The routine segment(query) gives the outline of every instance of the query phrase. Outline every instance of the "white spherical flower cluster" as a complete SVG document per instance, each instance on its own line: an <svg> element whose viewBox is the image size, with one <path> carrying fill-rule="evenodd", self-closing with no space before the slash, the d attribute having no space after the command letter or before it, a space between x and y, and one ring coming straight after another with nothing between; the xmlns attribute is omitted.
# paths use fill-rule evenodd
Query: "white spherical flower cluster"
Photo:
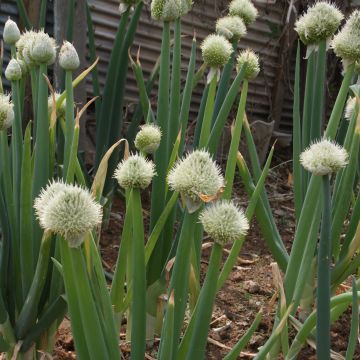
<svg viewBox="0 0 360 360"><path fill-rule="evenodd" d="M5 43L12 45L16 43L19 40L20 36L20 31L16 23L9 18L5 23L3 33L3 38Z"/></svg>
<svg viewBox="0 0 360 360"><path fill-rule="evenodd" d="M80 65L80 62L78 54L74 46L70 42L66 41L64 41L59 53L59 64L64 70L69 71L73 71L77 69Z"/></svg>
<svg viewBox="0 0 360 360"><path fill-rule="evenodd" d="M2 131L8 129L12 125L14 118L14 112L13 105L10 100L10 96L8 95L0 94L0 131Z"/></svg>
<svg viewBox="0 0 360 360"><path fill-rule="evenodd" d="M155 166L153 162L138 154L135 154L130 156L125 160L119 163L117 169L115 170L114 177L118 182L121 187L125 189L144 189L150 185L152 179L155 175Z"/></svg>
<svg viewBox="0 0 360 360"><path fill-rule="evenodd" d="M225 65L229 60L233 50L232 46L228 40L224 36L215 34L210 34L212 35L207 36L203 42L201 46L202 54L203 59L206 64L212 68L219 68Z"/></svg>
<svg viewBox="0 0 360 360"><path fill-rule="evenodd" d="M16 81L21 79L22 77L22 71L19 62L15 59L14 58L10 60L5 70L5 76L7 80L12 81Z"/></svg>
<svg viewBox="0 0 360 360"><path fill-rule="evenodd" d="M321 41L330 39L338 28L344 16L336 6L326 1L315 2L315 4L308 8L307 12L298 19L295 24L295 30L298 34L300 38L305 45L315 45L320 43Z"/></svg>
<svg viewBox="0 0 360 360"><path fill-rule="evenodd" d="M161 131L159 127L155 125L151 124L146 124L141 126L140 130L137 134L134 142L137 149L142 152L148 154L153 154L158 148L160 144L161 138Z"/></svg>
<svg viewBox="0 0 360 360"><path fill-rule="evenodd" d="M189 12L191 9L193 4L192 0L152 0L151 5L151 15L155 20L162 21L173 21Z"/></svg>
<svg viewBox="0 0 360 360"><path fill-rule="evenodd" d="M232 0L229 6L229 14L232 16L237 16L241 18L246 26L248 26L255 21L258 15L258 11L250 0Z"/></svg>
<svg viewBox="0 0 360 360"><path fill-rule="evenodd" d="M349 63L353 63L360 60L360 10L355 10L351 15L342 29L334 37L331 45L336 55L343 59L343 61Z"/></svg>
<svg viewBox="0 0 360 360"><path fill-rule="evenodd" d="M240 71L241 67L246 63L246 67L244 77L249 80L257 77L260 71L259 58L257 54L253 51L249 49L248 49L241 51L237 59L237 71Z"/></svg>
<svg viewBox="0 0 360 360"><path fill-rule="evenodd" d="M65 118L66 106L66 99L64 99L64 100L59 107L56 108L56 114L58 118ZM50 116L52 112L53 102L53 97L51 94L48 98L48 115ZM57 101L61 95L60 93L55 92L55 101Z"/></svg>
<svg viewBox="0 0 360 360"><path fill-rule="evenodd" d="M65 184L61 182L51 182L46 188L42 190L39 196L35 199L34 206L36 215L39 220L40 226L45 230L64 237L67 240L70 247L79 247L83 241L85 234L101 223L102 217L102 210L100 205L93 198L89 191L76 185Z"/></svg>
<svg viewBox="0 0 360 360"><path fill-rule="evenodd" d="M179 191L181 195L195 203L199 203L202 195L209 196L215 196L224 185L224 180L219 167L215 163L208 152L201 150L196 150L177 162L170 171L168 177L168 184L172 190Z"/></svg>
<svg viewBox="0 0 360 360"><path fill-rule="evenodd" d="M308 149L301 153L300 158L300 162L304 168L315 175L321 176L330 174L338 171L347 165L348 161L348 153L344 148L332 141L327 139L322 139L321 141L313 143Z"/></svg>
<svg viewBox="0 0 360 360"><path fill-rule="evenodd" d="M233 40L237 41L242 37L246 35L246 27L242 19L238 16L227 16L217 20L216 26L216 30L217 34L224 36L225 38L229 40Z"/></svg>
<svg viewBox="0 0 360 360"><path fill-rule="evenodd" d="M205 208L200 214L199 219L204 228L205 232L217 243L223 246L229 243L232 243L241 237L246 235L249 228L249 223L243 211L236 206L232 202L226 201L219 201Z"/></svg>

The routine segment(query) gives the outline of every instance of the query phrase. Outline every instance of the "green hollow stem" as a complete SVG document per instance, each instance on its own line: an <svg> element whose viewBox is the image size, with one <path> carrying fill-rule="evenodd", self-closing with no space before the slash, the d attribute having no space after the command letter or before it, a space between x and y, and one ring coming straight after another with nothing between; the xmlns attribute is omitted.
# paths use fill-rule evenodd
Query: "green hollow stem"
<svg viewBox="0 0 360 360"><path fill-rule="evenodd" d="M329 175L322 176L323 198L323 210L321 230L319 248L317 277L318 281L317 290L317 313L318 311L316 330L317 359L322 360L326 360L330 359L330 276L331 240L330 232L331 220L331 193Z"/></svg>
<svg viewBox="0 0 360 360"><path fill-rule="evenodd" d="M30 289L23 307L19 315L16 325L16 337L19 339L23 339L34 323L35 323L37 315L37 308L45 282L47 276L49 259L50 259L50 252L51 246L52 234L46 231L43 235L37 264L33 280Z"/></svg>
<svg viewBox="0 0 360 360"><path fill-rule="evenodd" d="M133 294L131 306L131 317L132 321L131 326L131 358L135 360L143 360L145 356L146 334L146 280L145 263L144 240L144 234L140 189L133 189L130 196L132 203L133 236L132 243L132 273L133 279L132 283L133 287Z"/></svg>
<svg viewBox="0 0 360 360"><path fill-rule="evenodd" d="M206 104L205 108L204 117L202 121L202 125L201 129L199 142L198 147L201 149L205 147L209 139L210 134L211 130L212 117L214 105L216 91L217 83L217 74L215 70L210 81L209 90Z"/></svg>
<svg viewBox="0 0 360 360"><path fill-rule="evenodd" d="M173 354L175 354L177 349L185 312L187 302L188 286L190 266L190 254L191 244L193 237L193 231L198 218L198 211L191 213L189 213L186 208L185 212L178 245L176 252L176 256L168 291L169 296L174 290L174 313L172 339L169 339L169 335L165 334L163 330L159 350L159 356L161 359L162 353L162 348L166 342L171 341L173 345ZM163 329L167 329L167 324L170 320L170 318L166 313L165 317Z"/></svg>
<svg viewBox="0 0 360 360"><path fill-rule="evenodd" d="M65 124L65 134L64 163L64 179L66 176L69 165L71 148L71 146L74 133L74 99L72 81L72 71L66 71L65 74L66 103L65 116L66 119Z"/></svg>
<svg viewBox="0 0 360 360"><path fill-rule="evenodd" d="M353 294L352 303L352 309L351 326L350 333L346 355L345 359L348 360L352 360L354 356L355 353L358 336L359 328L359 308L357 294L357 290L355 278L352 278L352 296Z"/></svg>
<svg viewBox="0 0 360 360"><path fill-rule="evenodd" d="M225 189L223 195L223 199L230 199L231 197L236 166L236 158L240 142L241 132L244 118L248 88L248 80L244 79L239 105L234 128L231 141L225 173Z"/></svg>
<svg viewBox="0 0 360 360"><path fill-rule="evenodd" d="M191 360L197 358L204 358L207 341L209 327L211 319L213 306L216 294L217 288L214 283L218 275L220 265L222 256L222 247L219 243L214 243L205 279L198 300L198 304L196 307L197 311L192 315L196 317L193 332L197 335L192 337L186 357L187 360Z"/></svg>

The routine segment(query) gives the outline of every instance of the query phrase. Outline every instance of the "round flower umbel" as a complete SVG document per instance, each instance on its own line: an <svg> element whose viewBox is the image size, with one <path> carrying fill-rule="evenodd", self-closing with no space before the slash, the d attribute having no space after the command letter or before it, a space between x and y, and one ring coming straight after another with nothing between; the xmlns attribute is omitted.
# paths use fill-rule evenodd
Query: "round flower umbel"
<svg viewBox="0 0 360 360"><path fill-rule="evenodd" d="M18 54L18 59L22 59L26 64L29 67L36 65L34 61L31 57L30 50L33 44L36 35L36 31L26 31L25 33L21 34L20 39L17 41L16 46Z"/></svg>
<svg viewBox="0 0 360 360"><path fill-rule="evenodd" d="M313 143L308 149L301 153L300 158L300 162L304 168L315 175L322 176L337 172L346 166L348 162L348 153L344 148L332 141L327 139L322 139L321 141Z"/></svg>
<svg viewBox="0 0 360 360"><path fill-rule="evenodd" d="M159 127L155 125L151 124L146 124L141 126L140 130L137 134L135 138L135 147L140 151L146 154L153 154L158 148L160 144L161 138L161 131Z"/></svg>
<svg viewBox="0 0 360 360"><path fill-rule="evenodd" d="M26 45L24 55L24 60L27 62L26 58L29 57L36 64L45 64L50 65L54 63L56 58L56 44L55 40L42 30L37 32L33 32L29 37L29 41Z"/></svg>
<svg viewBox="0 0 360 360"><path fill-rule="evenodd" d="M192 0L152 0L151 5L151 15L155 20L162 21L173 21L189 12L191 9L193 4Z"/></svg>
<svg viewBox="0 0 360 360"><path fill-rule="evenodd" d="M62 68L67 71L73 71L77 69L80 65L80 61L78 55L78 54L74 46L69 42L68 41L64 41L59 53L59 63Z"/></svg>
<svg viewBox="0 0 360 360"><path fill-rule="evenodd" d="M229 8L229 14L232 16L237 16L241 18L246 26L248 26L255 21L258 15L258 11L250 0L234 0L230 3Z"/></svg>
<svg viewBox="0 0 360 360"><path fill-rule="evenodd" d="M205 208L200 214L199 219L204 228L205 232L217 243L223 246L229 243L232 243L241 237L246 235L249 228L249 223L243 211L231 202L227 201L219 201Z"/></svg>
<svg viewBox="0 0 360 360"><path fill-rule="evenodd" d="M114 177L118 182L121 187L125 189L144 189L150 185L152 178L156 175L155 170L155 166L153 162L147 159L141 155L135 154L130 156L125 160L119 163L117 169L115 170Z"/></svg>
<svg viewBox="0 0 360 360"><path fill-rule="evenodd" d="M237 71L240 71L241 67L245 64L246 64L245 75L244 74L245 79L249 80L253 79L257 77L260 71L259 58L257 54L253 51L249 49L241 51L237 59Z"/></svg>
<svg viewBox="0 0 360 360"><path fill-rule="evenodd" d="M2 131L8 129L12 125L14 118L14 112L13 105L10 100L10 96L8 95L0 94L0 131Z"/></svg>
<svg viewBox="0 0 360 360"><path fill-rule="evenodd" d="M9 18L5 23L4 29L3 32L3 36L4 42L8 44L13 45L20 39L20 31L16 23Z"/></svg>
<svg viewBox="0 0 360 360"><path fill-rule="evenodd" d="M338 9L335 5L325 1L320 1L309 7L308 11L297 20L295 26L295 30L298 34L302 42L306 45L318 45L321 41L330 39L338 28L343 18L343 14Z"/></svg>
<svg viewBox="0 0 360 360"><path fill-rule="evenodd" d="M7 80L12 81L17 81L21 79L22 78L22 74L21 67L17 60L15 59L11 59L8 64L5 71L5 76Z"/></svg>
<svg viewBox="0 0 360 360"><path fill-rule="evenodd" d="M196 211L204 197L216 197L219 192L224 187L224 180L219 168L213 160L208 152L201 150L196 150L177 162L170 171L168 177L168 183L171 189L175 191L179 191L187 206L189 211Z"/></svg>
<svg viewBox="0 0 360 360"><path fill-rule="evenodd" d="M216 30L217 34L224 36L227 39L231 41L237 41L242 37L246 35L246 27L242 19L238 16L227 16L217 20L216 26Z"/></svg>
<svg viewBox="0 0 360 360"><path fill-rule="evenodd" d="M210 67L210 71L208 77L208 83L215 76L219 77L220 70L219 69L225 65L229 60L233 50L233 48L231 44L224 36L215 34L211 34L205 38L201 45L202 55L204 62Z"/></svg>
<svg viewBox="0 0 360 360"><path fill-rule="evenodd" d="M102 210L100 205L93 198L89 191L76 185L71 185L60 182L53 182L46 187L35 200L34 206L36 214L39 220L40 226L45 230L64 237L67 240L70 247L79 247L83 241L85 234L101 223L102 217Z"/></svg>
<svg viewBox="0 0 360 360"><path fill-rule="evenodd" d="M336 55L342 59L345 70L348 65L360 60L360 10L355 10L350 16L343 28L334 37L331 45Z"/></svg>

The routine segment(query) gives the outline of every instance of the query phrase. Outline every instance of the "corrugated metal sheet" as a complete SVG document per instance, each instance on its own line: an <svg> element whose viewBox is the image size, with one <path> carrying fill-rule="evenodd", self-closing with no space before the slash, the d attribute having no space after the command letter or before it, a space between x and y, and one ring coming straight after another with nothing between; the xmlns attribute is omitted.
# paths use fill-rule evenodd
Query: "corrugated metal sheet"
<svg viewBox="0 0 360 360"><path fill-rule="evenodd" d="M247 109L250 120L262 119L266 121L271 120L271 96L275 81L279 48L279 37L287 2L283 0L278 1L274 4L270 5L262 3L255 6L259 9L260 16L257 21L249 27L247 36L240 41L239 48L252 47L260 56L262 70L257 79L251 82L249 90L249 98ZM182 63L184 80L189 57L192 36L195 30L199 45L208 34L214 32L216 19L226 14L227 1L202 0L204 1L197 1L192 11L183 18L182 32L186 36L183 40L183 52ZM101 84L105 82L106 71L115 33L119 22L118 1L112 0L89 0L95 31L98 57L100 57L99 71ZM160 53L162 24L151 19L149 6L145 4L132 50L133 55L141 46L141 61L146 78ZM138 98L137 86L130 68L126 91L126 98L128 102L136 102ZM203 86L199 85L194 91L192 107L194 117L200 102ZM287 98L284 115L285 120L289 121L291 102ZM198 64L201 65L201 54L198 50ZM157 100L152 97L154 104Z"/></svg>

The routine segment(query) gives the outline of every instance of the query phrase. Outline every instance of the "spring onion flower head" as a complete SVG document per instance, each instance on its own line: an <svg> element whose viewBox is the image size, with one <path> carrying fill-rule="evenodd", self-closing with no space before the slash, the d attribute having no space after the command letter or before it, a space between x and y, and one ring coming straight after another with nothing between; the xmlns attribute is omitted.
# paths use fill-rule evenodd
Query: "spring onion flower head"
<svg viewBox="0 0 360 360"><path fill-rule="evenodd" d="M249 223L242 209L239 208L230 201L218 201L206 207L200 214L199 219L204 228L205 231L214 241L222 246L236 241L242 236L246 235L249 229Z"/></svg>
<svg viewBox="0 0 360 360"><path fill-rule="evenodd" d="M215 197L222 189L224 185L224 180L219 168L213 160L208 152L203 150L197 150L188 154L185 158L178 160L170 171L168 177L168 182L169 186L172 190L180 192L187 206L189 211L194 211L201 205L201 200L205 197Z"/></svg>
<svg viewBox="0 0 360 360"><path fill-rule="evenodd" d="M344 148L332 141L327 139L322 139L321 141L313 143L308 149L301 153L300 157L300 161L303 167L307 170L315 175L327 175L338 171L347 165L348 161L348 153Z"/></svg>
<svg viewBox="0 0 360 360"><path fill-rule="evenodd" d="M0 94L0 131L2 131L8 129L12 125L14 118L14 112L13 105L10 100L10 96L8 95Z"/></svg>
<svg viewBox="0 0 360 360"><path fill-rule="evenodd" d="M212 68L220 68L226 64L229 60L233 50L232 46L228 40L224 36L215 34L211 34L205 38L201 45L202 55L204 62Z"/></svg>
<svg viewBox="0 0 360 360"><path fill-rule="evenodd" d="M18 59L22 59L27 65L29 67L31 67L35 65L34 61L31 57L30 50L32 46L37 33L34 31L27 31L23 33L22 33L19 40L17 41L16 46L18 54Z"/></svg>
<svg viewBox="0 0 360 360"><path fill-rule="evenodd" d="M65 118L66 106L66 99L64 99L64 100L59 107L58 105L56 109L56 114L58 118ZM50 116L52 112L53 101L53 97L51 94L48 98L48 115ZM59 98L61 94L56 92L55 93L55 100L57 101Z"/></svg>
<svg viewBox="0 0 360 360"><path fill-rule="evenodd" d="M143 156L138 154L133 154L126 159L119 163L114 173L114 177L118 182L121 187L125 189L144 189L150 185L152 179L155 175L155 166L153 162L147 159Z"/></svg>
<svg viewBox="0 0 360 360"><path fill-rule="evenodd" d="M237 41L242 37L246 35L246 27L242 19L238 16L227 16L217 20L216 27L216 33L225 37L226 39L231 40L237 40Z"/></svg>
<svg viewBox="0 0 360 360"><path fill-rule="evenodd" d="M248 49L241 51L237 59L237 70L240 71L241 67L246 63L246 67L244 77L248 80L253 79L257 77L260 71L259 58L257 54L253 51L249 49Z"/></svg>
<svg viewBox="0 0 360 360"><path fill-rule="evenodd" d="M45 230L64 237L67 240L70 247L76 247L80 246L87 232L91 230L96 226L100 224L102 219L102 210L100 204L97 203L89 191L76 185L71 185L60 182L52 182L43 190L35 200L34 205L36 215L39 220L40 226Z"/></svg>
<svg viewBox="0 0 360 360"><path fill-rule="evenodd" d="M153 154L158 148L160 144L161 138L161 131L159 127L155 125L151 124L146 124L141 126L140 130L137 134L135 138L135 147L140 151L147 154Z"/></svg>
<svg viewBox="0 0 360 360"><path fill-rule="evenodd" d="M3 33L3 38L5 43L7 44L14 45L20 38L20 31L17 25L14 21L9 18L5 23Z"/></svg>
<svg viewBox="0 0 360 360"><path fill-rule="evenodd" d="M80 62L78 54L74 46L70 42L66 41L64 41L59 53L59 63L62 68L67 71L73 71L77 69L80 65Z"/></svg>
<svg viewBox="0 0 360 360"><path fill-rule="evenodd" d="M32 43L29 49L29 54L31 59L37 64L45 64L50 65L54 63L56 58L56 44L55 40L46 33L41 30L34 34Z"/></svg>
<svg viewBox="0 0 360 360"><path fill-rule="evenodd" d="M22 78L22 74L21 67L17 60L15 59L11 59L8 64L5 71L5 76L7 80L12 81L16 81L21 79Z"/></svg>
<svg viewBox="0 0 360 360"><path fill-rule="evenodd" d="M193 4L192 0L151 0L151 15L155 20L160 21L173 21L189 12L191 9Z"/></svg>
<svg viewBox="0 0 360 360"><path fill-rule="evenodd" d="M255 21L258 15L258 11L250 0L232 0L229 6L229 14L232 16L237 16L241 18L246 26L248 26Z"/></svg>
<svg viewBox="0 0 360 360"><path fill-rule="evenodd" d="M356 97L349 97L346 104L344 115L345 119L350 120L351 120L352 117L354 113L357 102Z"/></svg>
<svg viewBox="0 0 360 360"><path fill-rule="evenodd" d="M353 63L360 60L360 10L355 10L350 16L343 28L335 35L332 41L331 45L336 55L342 59L345 66Z"/></svg>
<svg viewBox="0 0 360 360"><path fill-rule="evenodd" d="M295 30L298 34L302 42L306 45L316 45L325 40L329 40L334 34L338 28L344 16L338 8L332 3L325 1L320 1L309 7L306 13L299 17L295 24Z"/></svg>

